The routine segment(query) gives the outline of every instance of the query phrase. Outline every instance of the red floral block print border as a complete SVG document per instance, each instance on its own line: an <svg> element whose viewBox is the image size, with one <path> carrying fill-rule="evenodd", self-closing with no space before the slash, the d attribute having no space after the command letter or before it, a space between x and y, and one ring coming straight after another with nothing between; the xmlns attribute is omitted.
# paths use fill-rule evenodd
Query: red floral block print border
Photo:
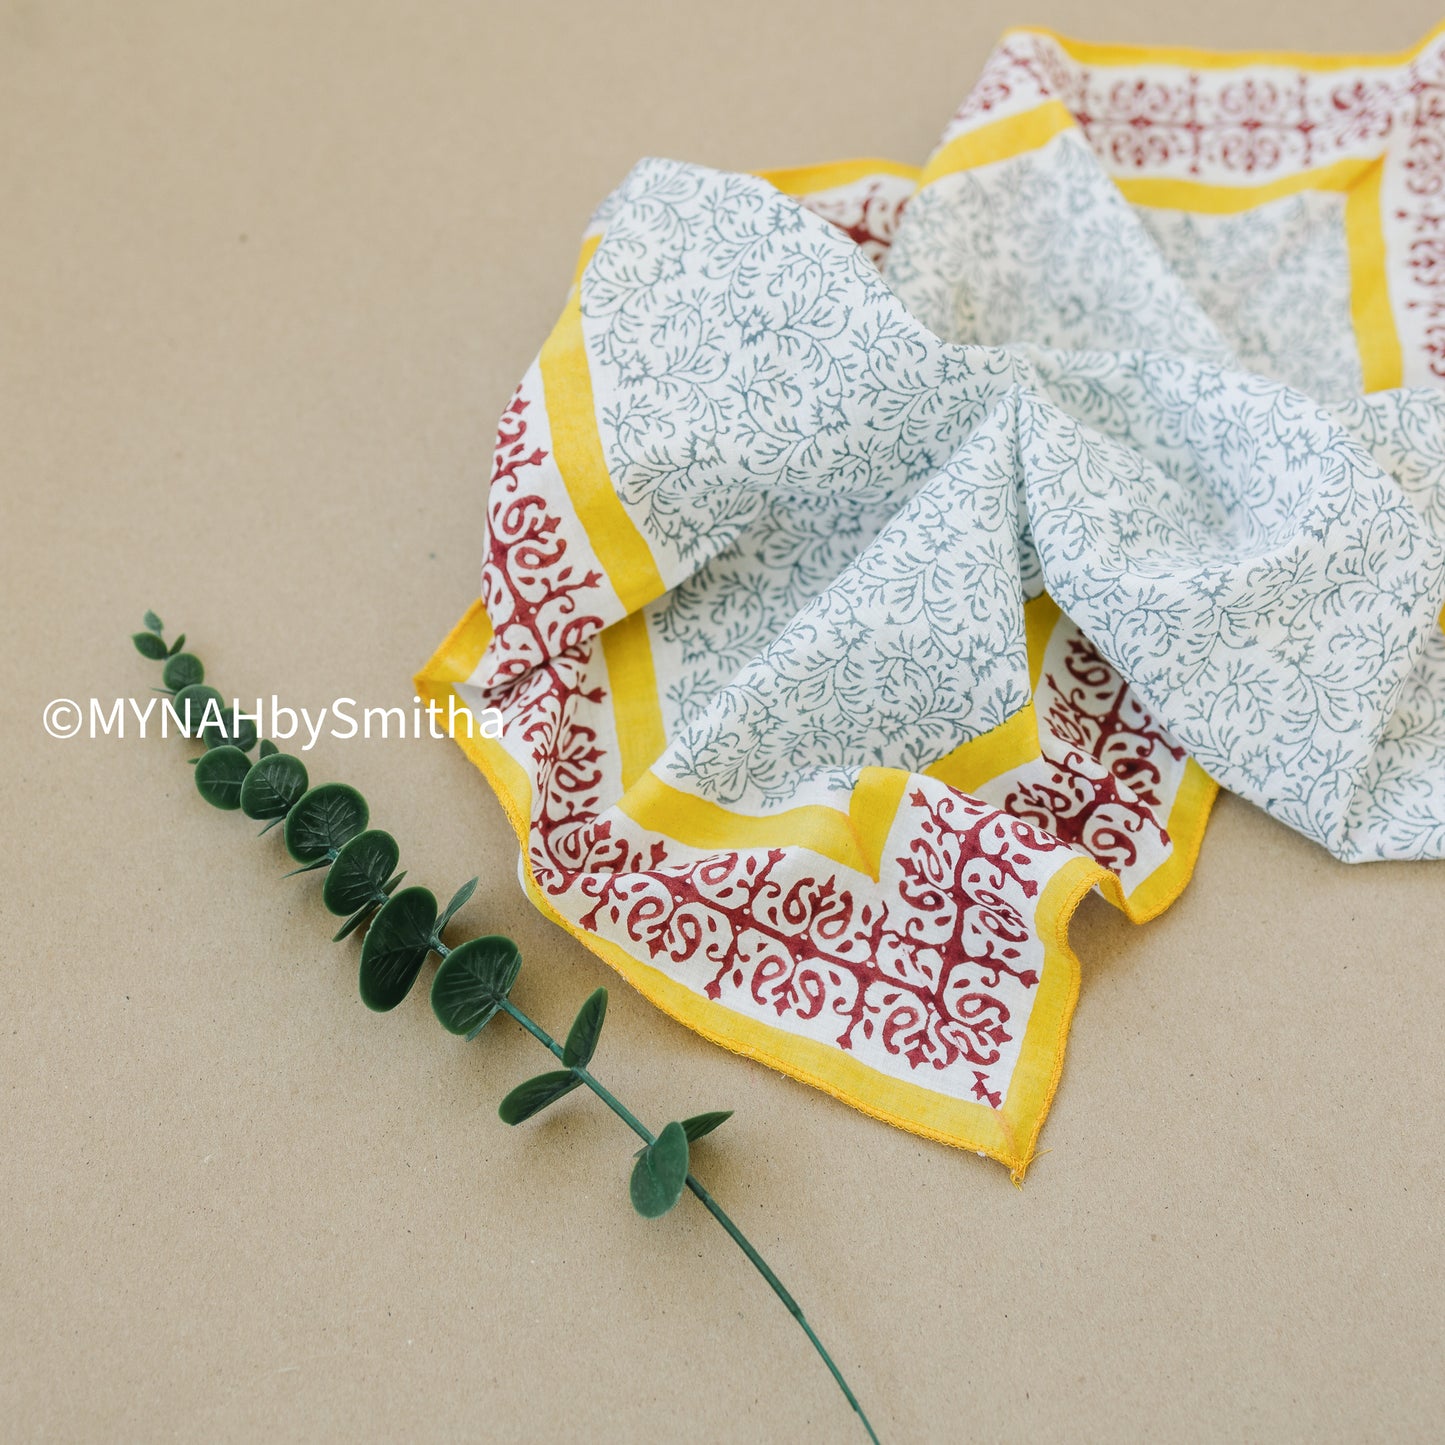
<svg viewBox="0 0 1445 1445"><path fill-rule="evenodd" d="M521 677L538 662L599 631L603 620L587 610L587 594L599 587L603 574L594 568L581 572L566 560L567 542L560 532L562 521L541 491L530 489L526 478L548 460L548 450L528 443L528 411L535 401L524 394L525 382L519 385L499 423L488 502L488 546L483 568L481 594L495 632L489 655L494 665L493 684L507 683Z"/></svg>
<svg viewBox="0 0 1445 1445"><path fill-rule="evenodd" d="M1114 170L1138 173L1166 171L1176 176L1197 177L1209 166L1247 179L1320 166L1347 155L1378 154L1393 127L1402 84L1399 73L1391 70L1338 74L1244 63L1239 71L1197 70L1170 63L1090 66L1075 61L1049 36L1025 33L1008 37L992 55L977 86L953 117L946 135L957 133L997 112L1013 111L1057 98L1068 108L1096 153Z"/></svg>
<svg viewBox="0 0 1445 1445"><path fill-rule="evenodd" d="M902 211L911 193L911 187L900 186L896 178L869 177L852 184L797 198L801 205L829 222L855 242L866 257L881 268L893 241Z"/></svg>
<svg viewBox="0 0 1445 1445"><path fill-rule="evenodd" d="M523 744L534 785L528 861L536 884L588 932L626 940L643 958L675 975L685 968L710 998L814 1035L823 1021L829 1043L888 1056L901 1077L965 1070L970 1096L998 1109L1007 1090L1007 1073L1039 981L1033 909L1043 885L1072 850L1024 821L925 779L906 796L894 833L907 843L875 886L805 850L776 848L696 854L655 838L639 846L627 837L619 815L600 809L607 759L592 720L608 698L593 680L589 643L538 667L495 700L505 716L508 745Z"/></svg>
<svg viewBox="0 0 1445 1445"><path fill-rule="evenodd" d="M1049 771L1026 773L1002 801L1003 808L1066 843L1079 847L1106 868L1120 874L1142 861L1162 862L1171 842L1166 825L1174 797L1165 793L1166 774L1178 782L1186 753L1155 720L1137 694L1082 633L1075 632L1064 644L1061 669L1045 670L1037 696L1042 757Z"/></svg>
<svg viewBox="0 0 1445 1445"><path fill-rule="evenodd" d="M1406 135L1402 176L1407 203L1396 208L1393 219L1403 226L1409 238L1406 256L1406 276L1410 285L1405 307L1415 314L1432 375L1445 378L1445 50L1440 45L1423 52L1407 69L1400 119Z"/></svg>

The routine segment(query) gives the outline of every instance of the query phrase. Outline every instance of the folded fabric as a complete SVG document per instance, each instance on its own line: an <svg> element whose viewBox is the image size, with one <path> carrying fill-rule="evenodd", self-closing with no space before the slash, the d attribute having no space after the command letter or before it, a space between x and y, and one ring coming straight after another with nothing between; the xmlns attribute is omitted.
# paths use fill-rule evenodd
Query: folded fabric
<svg viewBox="0 0 1445 1445"><path fill-rule="evenodd" d="M536 903L665 1009L700 1032L907 1129L1000 1158L1021 1178L1056 1086L1080 973L1066 937L1073 908L1095 886L1136 921L1158 915L1187 883L1219 784L1348 861L1445 855L1445 283L1445 38L1393 59L1099 49L1032 29L1008 34L922 170L871 160L756 177L644 160L594 216L564 314L502 416L491 483L481 597L417 681L427 697L501 714L501 737L460 738L495 786L522 842L522 880Z"/></svg>

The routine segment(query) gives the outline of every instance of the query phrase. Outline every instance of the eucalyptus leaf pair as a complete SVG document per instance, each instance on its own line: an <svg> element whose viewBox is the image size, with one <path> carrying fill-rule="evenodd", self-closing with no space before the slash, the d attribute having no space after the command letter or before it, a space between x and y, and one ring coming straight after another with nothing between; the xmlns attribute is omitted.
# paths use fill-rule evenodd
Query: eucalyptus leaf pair
<svg viewBox="0 0 1445 1445"><path fill-rule="evenodd" d="M153 611L146 611L144 618L144 630L132 635L132 641L141 655L151 660L162 660L180 653L185 644L185 634L180 634L168 648L163 638L163 622Z"/></svg>
<svg viewBox="0 0 1445 1445"><path fill-rule="evenodd" d="M143 657L163 663L162 684L187 733L206 747L194 761L196 790L211 805L263 823L262 835L279 824L297 875L326 869L321 898L328 910L345 920L333 939L340 942L364 926L357 985L363 1001L375 1011L393 1010L407 997L431 953L441 958L431 986L431 1007L446 1031L473 1041L499 1013L505 1013L550 1051L561 1067L528 1079L505 1095L497 1111L504 1122L517 1126L584 1086L643 1140L630 1172L629 1195L638 1214L652 1219L668 1212L689 1189L743 1251L799 1323L873 1440L878 1439L851 1390L792 1297L736 1225L689 1170L691 1147L731 1117L730 1111L714 1111L671 1122L655 1135L590 1072L607 1013L607 991L600 987L585 1000L561 1044L510 998L523 961L513 940L483 935L449 947L442 935L477 889L476 877L461 886L442 910L431 890L417 885L401 888L400 848L390 833L370 827L369 806L357 789L336 782L312 786L304 762L257 738L255 725L226 708L198 657L183 650L184 634L167 646L160 617L149 611L132 641Z"/></svg>
<svg viewBox="0 0 1445 1445"><path fill-rule="evenodd" d="M506 1096L499 1107L499 1115L506 1122L513 1125L523 1122L584 1082L586 1065L590 1063L600 1037L607 1007L607 991L599 987L584 1003L569 1032L562 1051L563 1070L546 1073L524 1082Z"/></svg>

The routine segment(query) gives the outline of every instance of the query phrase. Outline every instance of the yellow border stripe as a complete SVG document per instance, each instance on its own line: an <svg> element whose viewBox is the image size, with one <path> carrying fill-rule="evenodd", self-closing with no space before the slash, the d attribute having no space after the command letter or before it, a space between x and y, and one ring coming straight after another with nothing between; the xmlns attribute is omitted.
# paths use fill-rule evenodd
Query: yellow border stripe
<svg viewBox="0 0 1445 1445"><path fill-rule="evenodd" d="M646 773L618 800L617 807L641 827L688 847L706 851L785 847L802 847L877 880L884 848L910 775L901 769L864 767L851 795L848 813L823 804L805 805L767 815L745 814L674 787L651 772Z"/></svg>
<svg viewBox="0 0 1445 1445"><path fill-rule="evenodd" d="M555 460L575 511L610 582L629 614L665 593L665 587L648 545L618 497L606 466L598 431L581 315L581 274L600 240L595 237L584 244L575 281L562 315L541 349L539 360Z"/></svg>
<svg viewBox="0 0 1445 1445"><path fill-rule="evenodd" d="M1081 42L1044 27L1017 27L1005 32L1004 38L1030 33L1051 39L1071 57L1086 64L1103 66L1170 65L1190 68L1224 70L1249 67L1272 66L1320 72L1349 69L1398 66L1410 62L1445 32L1445 23L1434 27L1421 41L1406 50L1390 54L1326 54L1278 51L1234 52L1182 47L1159 47Z"/></svg>
<svg viewBox="0 0 1445 1445"><path fill-rule="evenodd" d="M1044 946L1044 963L1019 1056L1002 1109L950 1097L883 1074L836 1047L802 1037L732 1011L563 917L536 883L529 861L530 784L521 767L496 740L460 736L455 739L489 780L519 840L527 892L539 910L611 966L657 1007L709 1040L806 1082L876 1118L939 1142L987 1154L1009 1166L1015 1182L1021 1182L1061 1076L1069 1023L1077 1000L1080 975L1078 960L1068 943L1068 924L1081 899L1102 879L1105 870L1085 858L1071 858L1041 892L1034 923ZM456 683L472 675L491 635L483 604L476 602L415 679L419 695L445 707Z"/></svg>
<svg viewBox="0 0 1445 1445"><path fill-rule="evenodd" d="M623 788L630 789L663 753L667 744L645 611L639 611L602 631L600 639L609 678L612 709L618 740Z"/></svg>
<svg viewBox="0 0 1445 1445"><path fill-rule="evenodd" d="M1046 592L1024 604L1024 624L1028 659L1027 664L1031 692L1036 692L1042 674L1044 658L1055 628L1063 614L1054 599Z"/></svg>
<svg viewBox="0 0 1445 1445"><path fill-rule="evenodd" d="M974 794L987 782L1042 756L1036 714L1031 695L1037 692L1047 645L1061 616L1060 608L1046 592L1024 604L1024 628L1031 699L1021 710L988 732L961 744L925 769L923 773L963 792Z"/></svg>
<svg viewBox="0 0 1445 1445"><path fill-rule="evenodd" d="M1061 133L1075 126L1074 118L1062 101L1054 99L1032 109L969 130L949 141L930 157L919 179L920 188L926 187L944 176L1009 159L1041 147Z"/></svg>
<svg viewBox="0 0 1445 1445"><path fill-rule="evenodd" d="M649 771L668 745L645 613L638 613L602 631L601 641L611 683L611 697L625 793L617 805L638 824L682 844L698 848L794 846L806 848L876 878L879 857L908 774L896 769L864 768L846 813L826 805L808 805L768 815L746 814L678 789ZM1036 714L1032 702L988 733L964 742L922 772L964 792L974 793L987 781L1040 756ZM1043 593L1023 606L1030 690L1037 688L1047 644L1062 613L1052 598Z"/></svg>
<svg viewBox="0 0 1445 1445"><path fill-rule="evenodd" d="M1296 172L1273 181L1256 185L1232 186L1163 177L1115 177L1117 186L1131 204L1151 208L1169 209L1208 214L1234 214L1308 190L1348 192L1379 164L1375 159L1355 158L1334 163L1329 166Z"/></svg>
<svg viewBox="0 0 1445 1445"><path fill-rule="evenodd" d="M746 814L678 789L649 770L668 745L646 615L640 612L602 631L601 640L609 674L612 709L618 738L624 793L616 805L641 826L684 845L706 850L734 847L803 847L877 879L880 856L909 775L901 770L872 767L862 769L847 812L824 805L807 805L768 815Z"/></svg>
<svg viewBox="0 0 1445 1445"><path fill-rule="evenodd" d="M965 793L974 794L989 781L1039 757L1041 752L1036 713L1032 700L1014 715L988 732L963 743L942 758L923 769L923 773Z"/></svg>
<svg viewBox="0 0 1445 1445"><path fill-rule="evenodd" d="M1375 162L1348 192L1345 208L1345 227L1351 272L1351 316L1360 355L1364 391L1370 392L1402 386L1404 370L1403 355L1390 298L1381 199L1384 159Z"/></svg>
<svg viewBox="0 0 1445 1445"><path fill-rule="evenodd" d="M1369 392L1401 386L1403 379L1403 353L1390 300L1381 198L1384 159L1351 159L1256 186L1230 186L1165 178L1115 178L1121 192L1132 205L1205 214L1235 214L1306 190L1337 192L1345 195L1344 224L1351 279L1351 321L1360 358L1364 391Z"/></svg>
<svg viewBox="0 0 1445 1445"><path fill-rule="evenodd" d="M806 196L845 186L878 175L889 175L916 182L920 172L919 167L879 158L860 158L800 167L761 171L753 173L785 194L797 197Z"/></svg>

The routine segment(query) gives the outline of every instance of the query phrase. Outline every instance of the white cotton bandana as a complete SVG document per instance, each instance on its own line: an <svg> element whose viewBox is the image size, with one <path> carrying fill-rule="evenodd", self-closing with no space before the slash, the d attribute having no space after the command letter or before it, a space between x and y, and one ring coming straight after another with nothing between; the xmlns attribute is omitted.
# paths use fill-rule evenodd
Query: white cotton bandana
<svg viewBox="0 0 1445 1445"><path fill-rule="evenodd" d="M1445 187L1445 38L1402 57L1244 56L1099 48L1025 30L1008 35L923 169L870 160L751 177L655 159L640 164L593 218L566 310L501 418L481 597L418 680L426 696L501 711L502 737L461 739L497 789L523 843L522 877L535 902L669 1012L710 1037L915 1132L994 1155L1022 1177L1057 1082L1078 980L1067 921L1090 887L1142 922L1166 908L1188 882L1217 786L1226 786L1346 860L1445 856Z"/></svg>

